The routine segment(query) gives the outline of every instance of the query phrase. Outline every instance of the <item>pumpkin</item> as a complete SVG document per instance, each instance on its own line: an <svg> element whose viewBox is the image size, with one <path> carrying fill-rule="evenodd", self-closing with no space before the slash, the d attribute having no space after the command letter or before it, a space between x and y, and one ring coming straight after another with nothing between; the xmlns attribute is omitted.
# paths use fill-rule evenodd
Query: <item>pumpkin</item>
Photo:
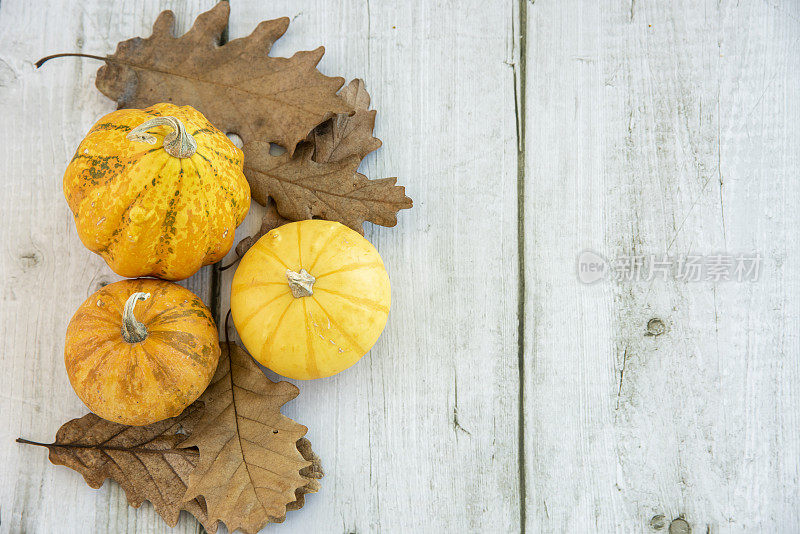
<svg viewBox="0 0 800 534"><path fill-rule="evenodd" d="M102 256L114 272L125 277L153 276L170 280L185 279L203 266L219 261L232 247L235 229L244 219L249 209L250 195L248 184L243 174L243 153L224 134L209 123L202 114L188 106L180 107L170 104L157 104L144 110L124 109L110 113L97 122L80 144L65 173L63 183L64 194L74 217L78 235L86 247Z"/></svg>
<svg viewBox="0 0 800 534"><path fill-rule="evenodd" d="M372 245L358 233L340 223L320 220L308 220L284 225L271 231L259 239L242 258L234 276L231 293L231 307L234 323L244 345L261 364L281 375L296 379L312 379L333 375L353 365L375 344L386 324L391 299L389 278L380 255Z"/></svg>
<svg viewBox="0 0 800 534"><path fill-rule="evenodd" d="M214 374L220 354L218 332L209 310L193 292L173 283L154 279L122 280L101 288L80 306L68 326L65 347L65 366L73 389L90 410L104 419L128 425L145 425L178 415L203 392Z"/></svg>

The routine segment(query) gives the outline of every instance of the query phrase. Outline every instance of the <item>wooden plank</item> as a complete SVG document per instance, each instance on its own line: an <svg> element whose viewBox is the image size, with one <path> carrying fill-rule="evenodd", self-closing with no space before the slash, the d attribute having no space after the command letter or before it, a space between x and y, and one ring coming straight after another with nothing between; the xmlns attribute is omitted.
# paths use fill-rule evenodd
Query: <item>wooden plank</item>
<svg viewBox="0 0 800 534"><path fill-rule="evenodd" d="M527 526L531 532L647 531L653 518L666 525L682 516L693 532L793 532L800 529L798 464L800 396L796 393L800 283L795 267L800 251L797 238L800 108L794 98L800 88L800 62L797 55L798 7L787 3L685 2L681 3L538 1L522 10L526 21L525 210L525 442ZM758 282L683 281L672 275L650 281L603 281L587 287L576 280L576 257L589 248L608 259L646 254L696 255L759 253L764 261ZM666 333L648 336L647 324L654 317L664 321Z"/></svg>
<svg viewBox="0 0 800 534"><path fill-rule="evenodd" d="M415 202L413 210L400 213L398 227L388 229L367 225L366 236L383 255L393 284L393 302L388 327L374 349L355 367L329 379L297 383L302 394L286 408L286 413L309 428L309 436L327 471L320 494L309 496L302 511L290 513L285 526L296 532L513 532L518 530L517 397L516 151L513 89L511 16L516 7L505 1L488 11L484 2L468 1L455 6L448 2L376 3L348 0L339 3L235 0L232 4L230 38L245 36L262 20L288 15L293 21L286 35L275 46L272 54L286 56L323 45L328 49L319 67L325 74L364 78L378 112L376 129L385 146L367 158L360 169L369 177L397 176ZM253 206L250 217L237 234L239 239L257 229L261 209ZM221 316L228 311L231 270L222 279Z"/></svg>
<svg viewBox="0 0 800 534"><path fill-rule="evenodd" d="M59 51L112 52L117 41L139 35L149 35L150 27L163 7L175 10L180 28L187 29L196 15L215 3L211 0L112 3L101 1L84 1L79 4L56 3L44 9L39 4L20 0L4 0L0 6L0 39L4 43L0 58L0 110L5 124L0 136L3 193L0 200L4 221L0 231L3 253L0 259L0 276L4 281L0 314L0 365L5 378L0 400L0 529L5 532L198 532L199 524L185 513L177 529L169 529L147 502L139 511L129 507L119 486L109 482L99 490L90 489L74 471L50 465L45 451L13 443L18 436L50 442L61 424L87 411L70 387L63 364L63 343L66 326L78 305L102 285L118 279L98 256L91 254L80 243L61 189L61 176L78 143L93 122L116 106L94 88L94 75L99 65L96 61L69 58L51 62L38 72L32 62L45 55ZM210 295L210 269L206 269L185 283L208 302Z"/></svg>

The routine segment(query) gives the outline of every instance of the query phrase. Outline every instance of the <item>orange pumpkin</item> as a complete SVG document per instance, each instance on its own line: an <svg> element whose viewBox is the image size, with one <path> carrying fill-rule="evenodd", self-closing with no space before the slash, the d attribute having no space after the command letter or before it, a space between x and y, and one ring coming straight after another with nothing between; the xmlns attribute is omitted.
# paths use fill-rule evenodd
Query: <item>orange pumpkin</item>
<svg viewBox="0 0 800 534"><path fill-rule="evenodd" d="M64 194L73 213L78 235L86 247L102 256L114 272L125 277L152 276L172 280L186 279L203 266L219 261L232 247L236 227L241 224L249 209L250 190L243 172L243 153L226 136L207 121L203 115L189 106L179 107L169 104L157 104L144 110L126 109L113 112L96 123L79 146L65 173L63 181Z"/></svg>
<svg viewBox="0 0 800 534"><path fill-rule="evenodd" d="M90 410L104 419L129 425L145 425L178 415L204 391L214 374L220 354L218 333L210 311L193 292L173 283L152 279L121 280L97 291L82 304L73 317L67 329L65 352L66 369L73 389Z"/></svg>

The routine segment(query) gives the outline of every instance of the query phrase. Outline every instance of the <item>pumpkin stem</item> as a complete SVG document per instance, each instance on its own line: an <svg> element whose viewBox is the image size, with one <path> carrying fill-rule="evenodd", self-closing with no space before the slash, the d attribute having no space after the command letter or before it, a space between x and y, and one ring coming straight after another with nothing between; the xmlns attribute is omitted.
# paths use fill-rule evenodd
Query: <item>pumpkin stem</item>
<svg viewBox="0 0 800 534"><path fill-rule="evenodd" d="M139 292L135 292L126 301L122 317L122 335L126 342L131 343L137 343L142 341L147 338L148 333L145 325L137 320L132 313L138 300L146 300L151 296L150 293Z"/></svg>
<svg viewBox="0 0 800 534"><path fill-rule="evenodd" d="M144 142L150 144L154 144L158 141L156 137L146 132L150 129L157 126L166 125L170 126L173 130L164 137L164 142L163 146L167 153L178 158L189 158L197 151L197 143L193 136L188 133L183 123L175 117L171 116L163 116L161 117L155 117L141 124L129 132L126 138L133 141Z"/></svg>
<svg viewBox="0 0 800 534"><path fill-rule="evenodd" d="M317 279L304 269L301 269L299 273L291 270L287 269L286 274L292 295L296 298L305 297L313 295L313 285Z"/></svg>

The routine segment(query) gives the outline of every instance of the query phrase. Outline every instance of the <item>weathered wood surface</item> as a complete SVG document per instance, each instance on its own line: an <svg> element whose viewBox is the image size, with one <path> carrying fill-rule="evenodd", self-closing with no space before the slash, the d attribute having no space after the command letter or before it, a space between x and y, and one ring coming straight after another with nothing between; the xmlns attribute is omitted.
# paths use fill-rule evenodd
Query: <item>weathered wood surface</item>
<svg viewBox="0 0 800 534"><path fill-rule="evenodd" d="M795 98L800 91L800 9L792 2L715 2L538 2L526 5L525 225L525 414L526 518L529 532L647 532L653 517L664 514L666 523L682 515L694 533L800 532L798 345L799 304L798 235L800 108ZM760 253L764 261L756 283L662 280L581 285L575 278L577 253L590 248L608 258L652 254ZM659 317L668 329L663 335L646 335L648 321Z"/></svg>
<svg viewBox="0 0 800 534"><path fill-rule="evenodd" d="M274 529L295 532L663 532L681 516L695 533L800 531L800 397L797 392L800 304L798 219L800 122L800 10L795 3L538 1L397 3L233 0L229 38L245 36L262 20L286 15L294 20L272 54L286 56L325 44L324 74L364 78L378 113L376 134L385 144L360 169L370 177L398 176L415 202L414 210L401 212L397 228L366 227L386 263L395 289L389 324L377 346L359 365L331 379L298 383L302 393L285 412L306 427L327 472L321 491ZM75 308L100 285L116 279L102 261L81 247L61 192L61 175L79 140L94 120L115 106L92 87L98 63L69 58L35 71L32 61L56 51L111 52L118 40L146 34L160 9L174 9L181 32L214 0L56 3L46 9L22 0L0 2L0 106L5 122L0 134L2 181L0 363L4 378L0 406L0 532L200 532L189 515L169 530L148 504L134 511L114 483L92 491L74 471L49 465L44 451L14 444L16 436L48 441L61 423L86 411L69 386L62 363L63 332ZM605 281L583 286L576 277L576 257L587 248L609 258L638 254L761 253L761 271L758 282ZM213 284L209 268L188 283L225 317L233 268ZM261 207L254 206L238 237L257 229ZM666 333L645 336L651 318L663 320Z"/></svg>
<svg viewBox="0 0 800 534"><path fill-rule="evenodd" d="M366 225L366 235L382 255L393 283L392 308L388 325L377 345L358 365L332 378L297 384L302 393L285 411L310 429L308 435L327 472L321 493L309 497L303 510L286 520L295 532L515 532L519 527L517 439L516 274L516 151L512 69L506 64L512 52L511 5L489 12L481 0L461 2L457 8L449 2L389 3L346 1L336 4L307 1L233 1L229 37L247 36L260 20L284 16L295 19L273 49L273 55L285 56L324 45L327 51L320 64L323 74L365 79L377 115L376 134L384 145L364 161L360 171L372 178L397 176L415 202L413 210L400 212L395 229ZM261 209L255 208L236 236L243 237L258 228ZM231 268L221 282L221 316L228 311Z"/></svg>
<svg viewBox="0 0 800 534"><path fill-rule="evenodd" d="M90 489L76 472L49 464L46 450L14 443L18 436L50 443L60 425L87 412L70 387L63 361L64 336L67 324L78 306L100 286L118 279L101 259L82 247L63 196L61 182L64 170L82 137L96 120L116 107L93 87L97 61L72 59L53 61L37 71L33 62L48 54L61 51L111 52L118 41L135 35L148 34L155 18L163 7L175 10L180 28L187 29L196 15L215 3L211 1L156 2L56 2L44 9L40 3L21 0L4 0L0 5L0 113L2 117L0 171L2 190L0 208L4 221L0 226L2 295L0 307L0 368L3 377L0 403L0 531L14 533L87 532L199 532L199 524L185 513L176 529L170 529L146 502L139 510L127 506L124 493L117 484L107 483L99 490ZM185 284L209 303L211 273L208 267Z"/></svg>

